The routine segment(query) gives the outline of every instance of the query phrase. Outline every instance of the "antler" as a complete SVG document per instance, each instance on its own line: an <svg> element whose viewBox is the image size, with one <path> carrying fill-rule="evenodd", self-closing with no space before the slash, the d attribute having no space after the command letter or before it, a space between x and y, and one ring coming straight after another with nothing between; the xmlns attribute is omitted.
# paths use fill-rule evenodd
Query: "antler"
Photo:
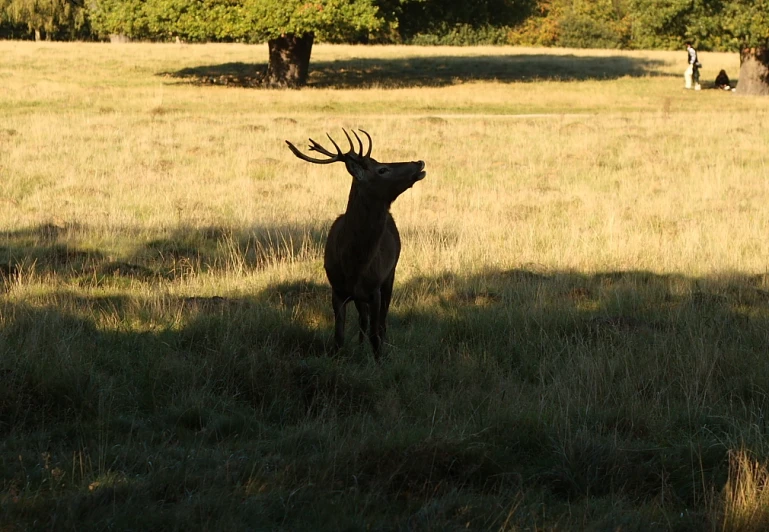
<svg viewBox="0 0 769 532"><path fill-rule="evenodd" d="M317 164L328 164L344 160L344 155L339 147L329 135L329 138L338 152L335 154L329 151L312 139L309 139L310 144L309 149L311 151L316 151L329 157L329 159L323 159L310 157L304 154L289 141L285 141L295 156L305 161Z"/></svg>
<svg viewBox="0 0 769 532"><path fill-rule="evenodd" d="M365 134L368 140L369 144L369 146L367 152L364 157L368 158L370 156L373 145L373 142L370 135L365 131L361 129L360 130L361 132Z"/></svg>
<svg viewBox="0 0 769 532"><path fill-rule="evenodd" d="M286 140L287 145L294 155L305 161L317 164L328 164L340 161L344 161L352 154L362 157L368 158L370 156L373 144L371 137L365 130L359 130L367 137L369 145L367 152L363 156L363 144L360 138L354 130L352 132L358 143L358 151L356 152L351 137L344 128L343 131L350 145L350 150L343 154L339 146L328 133L327 136L337 152L333 153L312 139L309 139L310 144L309 151L314 151L326 155L329 159L323 159L310 157L304 154L295 147L290 141Z"/></svg>

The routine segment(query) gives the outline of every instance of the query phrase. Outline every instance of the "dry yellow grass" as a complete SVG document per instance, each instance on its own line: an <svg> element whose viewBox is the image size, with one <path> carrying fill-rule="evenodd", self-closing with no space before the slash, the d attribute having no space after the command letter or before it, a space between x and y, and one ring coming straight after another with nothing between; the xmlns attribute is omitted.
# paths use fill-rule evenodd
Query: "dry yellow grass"
<svg viewBox="0 0 769 532"><path fill-rule="evenodd" d="M765 530L769 524L769 473L765 464L758 461L747 451L743 449L733 451L730 457L729 480L724 488L723 501L723 510L724 514L723 527L724 532L748 532Z"/></svg>
<svg viewBox="0 0 769 532"><path fill-rule="evenodd" d="M186 46L4 43L0 43L3 58L2 200L1 225L9 230L49 223L82 226L88 237L109 243L119 255L129 243L120 233L168 231L179 225L241 227L295 225L321 227L344 209L348 179L341 167L313 167L294 159L282 142L341 133L341 127L361 127L374 134L374 156L384 160L425 159L429 178L396 202L393 213L408 239L400 278L442 270L461 271L537 264L539 268L587 271L636 269L699 275L723 272L764 272L769 251L766 170L767 101L716 92L686 93L681 89L681 54L483 48L471 49L317 46L312 61L383 58L397 61L410 56L509 56L513 58L567 55L578 66L585 57L652 61L647 76L622 76L612 83L596 79L505 83L491 80L424 88L338 90L333 88L283 92L191 85L160 75L190 65L264 61L265 48L234 45ZM703 53L707 74L723 66L736 73L735 56ZM519 117L529 109L546 117ZM545 60L538 75L549 73Z"/></svg>
<svg viewBox="0 0 769 532"><path fill-rule="evenodd" d="M266 47L238 45L65 44L0 42L0 267L11 271L0 305L0 370L7 384L0 392L0 426L13 436L0 451L1 508L25 524L50 514L72 528L142 525L236 530L258 518L272 528L434 527L591 528L648 530L662 523L690 531L738 522L765 498L764 489L744 490L723 515L711 498L724 487L727 452L743 445L765 464L766 362L769 225L766 142L769 138L769 100L713 90L683 91L683 52L624 52L501 48L315 47L310 87L297 92L236 87L266 60ZM321 257L325 230L345 206L350 179L341 165L317 166L298 161L283 143L342 136L341 128L362 128L372 133L376 159L426 161L427 176L392 206L404 242L392 310L390 357L379 367L354 348L334 359L324 356L331 315ZM736 76L737 55L702 53L704 86L722 68ZM67 474L55 479L39 458L40 441L51 446L51 464Z"/></svg>

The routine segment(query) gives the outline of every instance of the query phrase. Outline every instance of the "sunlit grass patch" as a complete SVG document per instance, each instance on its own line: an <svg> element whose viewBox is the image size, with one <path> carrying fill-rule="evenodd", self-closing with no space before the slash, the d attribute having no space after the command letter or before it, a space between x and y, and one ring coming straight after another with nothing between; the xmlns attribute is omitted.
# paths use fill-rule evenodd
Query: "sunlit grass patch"
<svg viewBox="0 0 769 532"><path fill-rule="evenodd" d="M764 530L769 524L769 492L767 492L767 481L769 477L765 464L757 460L749 453L744 450L735 450L730 456L729 479L724 489L723 496L723 513L722 530L727 531L745 531Z"/></svg>

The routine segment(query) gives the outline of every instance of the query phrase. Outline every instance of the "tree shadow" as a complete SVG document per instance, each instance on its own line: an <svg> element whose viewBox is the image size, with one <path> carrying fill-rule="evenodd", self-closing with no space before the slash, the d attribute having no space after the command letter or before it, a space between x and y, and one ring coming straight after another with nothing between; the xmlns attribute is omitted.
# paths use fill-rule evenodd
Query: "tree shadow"
<svg viewBox="0 0 769 532"><path fill-rule="evenodd" d="M119 278L141 282L154 282L169 280L204 272L258 270L290 260L302 260L321 255L328 229L322 224L311 226L284 225L256 226L238 229L219 226L199 227L181 226L169 232L159 231L157 237L147 238L147 233L135 228L124 228L115 230L126 237L144 241L136 244L130 254L119 256L80 243L81 238L92 230L86 226L43 224L39 226L0 233L0 279L7 283L22 273L56 277L65 280L81 279L85 283L100 283Z"/></svg>
<svg viewBox="0 0 769 532"><path fill-rule="evenodd" d="M748 275L735 273L700 277L639 271L600 272L593 274L565 271L555 272L515 269L511 270L491 270L468 276L449 273L436 277L418 277L396 286L395 297L401 310L393 315L395 325L390 329L403 335L395 344L406 349L409 339L423 341L414 337L414 331L429 330L452 346L475 352L497 353L503 366L527 373L532 354L549 349L565 353L575 346L612 349L614 341L621 340L640 349L650 343L688 343L686 335L698 334L700 341L730 349L761 352L767 342L766 329L769 325L769 274ZM407 297L418 299L417 305L401 301ZM527 377L535 381L541 376L535 372Z"/></svg>
<svg viewBox="0 0 769 532"><path fill-rule="evenodd" d="M276 285L250 296L163 296L95 295L60 289L27 297L22 301L0 300L3 323L0 339L0 372L4 385L0 393L0 435L51 422L85 421L99 417L98 404L108 394L124 408L151 417L162 402L173 402L179 393L198 382L217 395L236 397L246 408L276 408L274 415L297 420L306 413L306 405L282 400L301 384L302 360L323 358L330 347L325 334L309 324L318 322L315 308L306 303L325 287L305 282ZM145 324L136 328L113 324ZM305 392L299 387L293 397L300 397ZM120 390L134 390L127 396ZM203 367L218 368L211 373Z"/></svg>
<svg viewBox="0 0 769 532"><path fill-rule="evenodd" d="M258 270L287 261L302 260L321 255L328 229L324 225L305 226L287 225L256 226L240 229L213 226L203 228L179 227L168 236L153 239L137 247L130 258L130 262L144 264L170 278L191 273L218 271L241 271Z"/></svg>
<svg viewBox="0 0 769 532"><path fill-rule="evenodd" d="M688 505L696 505L696 488L690 481L692 470L675 465L695 459L698 471L717 487L725 483L727 457L735 441L760 453L769 428L762 415L769 406L769 367L765 354L769 339L769 274L724 274L698 277L642 271L591 272L492 269L471 275L453 274L414 278L395 287L396 308L389 329L394 352L431 354L434 375L429 388L438 395L451 395L453 370L440 371L464 360L481 361L484 367L515 382L514 387L538 398L540 420L557 411L564 413L581 407L574 402L579 396L591 413L575 423L584 427L569 435L558 459L545 469L533 473L536 483L569 500L613 495L618 485L626 496L643 499L660 492L659 476L667 469L664 485ZM534 441L512 436L509 445L540 449L563 437L524 426L536 436ZM639 450L675 433L688 435L655 451ZM605 437L626 442L618 448L606 442ZM568 415L557 423L569 424L575 421ZM693 451L692 442L701 442L702 450ZM466 387L467 401L472 402L470 387ZM691 409L694 396L698 405Z"/></svg>
<svg viewBox="0 0 769 532"><path fill-rule="evenodd" d="M662 60L616 56L585 56L538 54L515 55L409 57L389 59L375 58L358 58L328 61L311 61L308 83L309 87L337 89L374 88L441 87L473 81L497 81L503 83L519 82L609 80L624 77L673 76L661 69L666 64ZM267 64L251 64L238 62L185 68L174 72L166 72L159 74L197 84L217 84L244 87L259 87Z"/></svg>

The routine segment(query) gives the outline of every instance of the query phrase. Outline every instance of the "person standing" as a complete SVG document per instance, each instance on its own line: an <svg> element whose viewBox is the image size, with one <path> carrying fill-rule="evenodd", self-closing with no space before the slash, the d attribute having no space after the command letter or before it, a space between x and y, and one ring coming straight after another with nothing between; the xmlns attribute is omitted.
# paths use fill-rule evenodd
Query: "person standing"
<svg viewBox="0 0 769 532"><path fill-rule="evenodd" d="M688 41L686 44L688 55L688 67L684 74L685 82L685 89L692 89L692 85L695 90L701 90L701 86L699 82L700 75L699 70L701 67L696 50Z"/></svg>

